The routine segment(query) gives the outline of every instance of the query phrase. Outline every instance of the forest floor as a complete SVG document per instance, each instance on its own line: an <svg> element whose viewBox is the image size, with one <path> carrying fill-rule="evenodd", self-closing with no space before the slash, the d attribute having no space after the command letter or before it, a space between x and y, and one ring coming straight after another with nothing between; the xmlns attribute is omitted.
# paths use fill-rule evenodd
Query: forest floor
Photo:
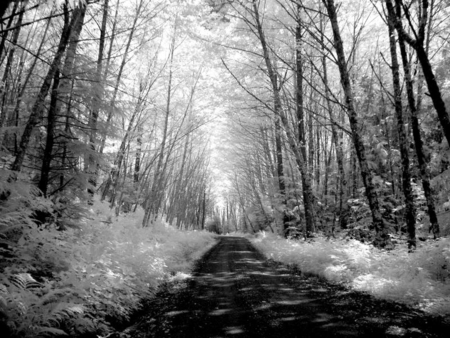
<svg viewBox="0 0 450 338"><path fill-rule="evenodd" d="M134 325L126 330L123 335L136 338L153 337L355 337L447 337L450 330L450 323L439 317L434 317L401 304L377 299L369 295L348 290L341 286L331 284L320 278L295 271L284 265L268 261L252 245L247 239L238 237L220 237L219 241L199 262L193 277L182 282L180 281L161 290Z"/></svg>

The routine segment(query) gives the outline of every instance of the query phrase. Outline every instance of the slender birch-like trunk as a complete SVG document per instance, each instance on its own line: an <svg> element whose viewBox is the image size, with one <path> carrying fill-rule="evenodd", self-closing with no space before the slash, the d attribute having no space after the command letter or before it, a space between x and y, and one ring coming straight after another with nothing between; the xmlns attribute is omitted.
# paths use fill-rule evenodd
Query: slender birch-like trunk
<svg viewBox="0 0 450 338"><path fill-rule="evenodd" d="M402 168L402 179L403 193L405 197L405 210L408 238L408 247L411 251L416 248L416 211L414 203L414 199L411 182L411 177L409 156L408 149L408 139L404 125L401 88L400 79L400 70L397 55L395 36L394 19L390 13L387 18L391 59L391 68L393 80L394 97L395 111L397 119L397 134L398 134Z"/></svg>
<svg viewBox="0 0 450 338"><path fill-rule="evenodd" d="M366 156L365 146L360 134L360 127L357 114L354 103L354 97L350 77L347 66L347 61L339 28L337 18L337 11L333 0L322 0L325 6L331 23L334 39L334 45L336 52L342 87L345 95L345 101L352 133L353 142L359 162L361 174L365 188L367 197L372 214L373 226L376 231L376 237L373 245L380 247L385 247L391 243L387 226L385 224L381 214L376 188L373 182L373 174L370 170Z"/></svg>

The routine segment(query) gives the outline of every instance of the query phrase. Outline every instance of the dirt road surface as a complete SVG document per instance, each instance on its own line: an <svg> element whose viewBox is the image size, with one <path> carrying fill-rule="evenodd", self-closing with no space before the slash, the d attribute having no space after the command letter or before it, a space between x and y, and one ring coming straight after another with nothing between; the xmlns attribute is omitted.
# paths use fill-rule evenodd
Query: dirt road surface
<svg viewBox="0 0 450 338"><path fill-rule="evenodd" d="M450 325L440 319L427 316L419 311L414 311L402 305L374 299L367 295L349 291L342 287L331 285L316 277L294 273L285 266L269 263L258 253L247 239L236 237L221 237L218 243L202 260L193 278L188 282L160 293L148 312L132 330L131 336L136 337L278 337L446 337L450 337Z"/></svg>

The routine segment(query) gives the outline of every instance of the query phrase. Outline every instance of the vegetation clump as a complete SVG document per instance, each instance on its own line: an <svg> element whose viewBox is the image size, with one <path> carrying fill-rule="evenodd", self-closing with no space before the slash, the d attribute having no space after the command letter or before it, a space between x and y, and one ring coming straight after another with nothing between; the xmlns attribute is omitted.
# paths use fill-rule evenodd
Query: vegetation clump
<svg viewBox="0 0 450 338"><path fill-rule="evenodd" d="M74 337L104 336L127 323L130 317L142 304L153 296L159 285L179 273L188 274L195 260L214 243L214 235L204 232L186 232L175 229L159 218L151 227L143 228L139 225L144 213L140 210L132 215L112 216L108 205L96 199L90 210L80 207L81 202L72 201L70 206L64 206L77 211L77 225L66 223L64 217L43 223L37 222L33 215L21 215L22 204L37 210L55 210L62 206L40 196L35 196L31 199L22 196L16 210L3 208L4 221L1 228L1 240L0 319L1 332L8 337L36 337L68 335ZM101 222L111 216L111 222Z"/></svg>

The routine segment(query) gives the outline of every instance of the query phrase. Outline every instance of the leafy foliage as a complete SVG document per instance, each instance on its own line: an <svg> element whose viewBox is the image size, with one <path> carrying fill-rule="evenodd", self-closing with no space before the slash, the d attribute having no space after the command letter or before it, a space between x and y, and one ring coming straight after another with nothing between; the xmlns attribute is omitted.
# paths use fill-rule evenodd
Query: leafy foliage
<svg viewBox="0 0 450 338"><path fill-rule="evenodd" d="M111 327L127 320L133 312L139 308L141 300L151 297L160 283L179 272L188 273L192 262L214 242L212 233L194 232L187 233L175 230L160 220L151 228L140 228L141 220L133 217L122 216L109 223L102 222L110 212L109 207L98 202L90 212L84 216L79 227L60 231L55 225L39 226L32 222L21 228L21 235L5 259L0 282L0 325L5 328L11 337L42 337L68 335L77 337L85 332L107 333ZM144 217L140 211L139 216Z"/></svg>

